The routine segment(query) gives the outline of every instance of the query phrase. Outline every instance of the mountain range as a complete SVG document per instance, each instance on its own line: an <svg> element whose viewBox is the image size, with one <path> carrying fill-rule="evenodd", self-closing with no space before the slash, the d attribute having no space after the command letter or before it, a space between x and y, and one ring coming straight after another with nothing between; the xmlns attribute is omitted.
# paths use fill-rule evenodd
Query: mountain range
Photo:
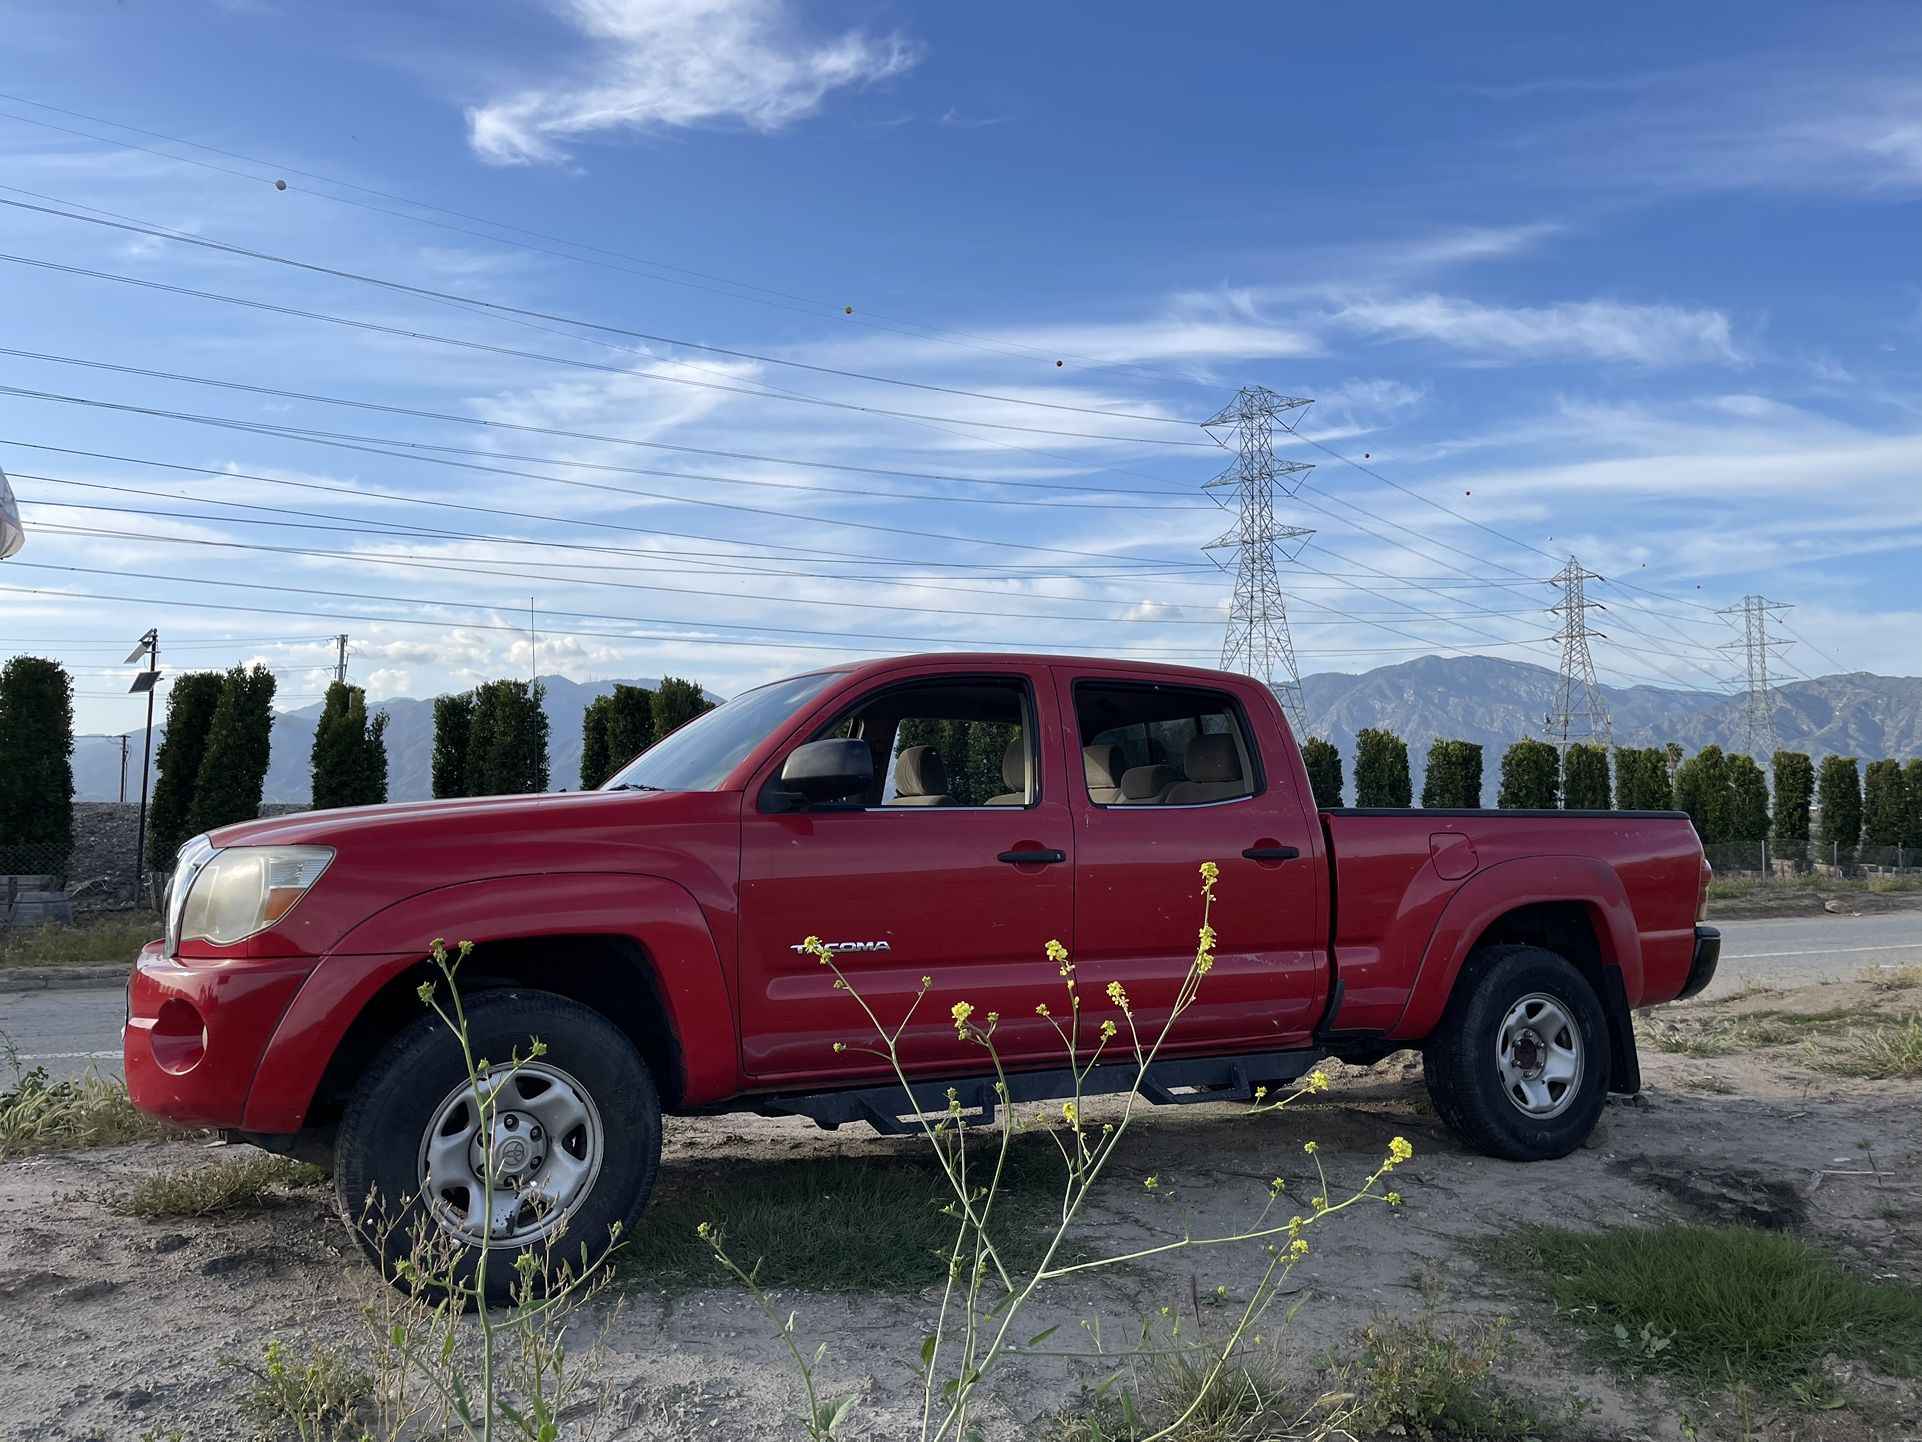
<svg viewBox="0 0 1922 1442"><path fill-rule="evenodd" d="M1559 686L1555 671L1531 664L1483 657L1426 657L1359 673L1317 673L1302 681L1310 730L1335 742L1351 774L1356 731L1368 726L1385 726L1407 740L1418 794L1427 744L1437 737L1470 740L1485 745L1485 797L1492 799L1502 748L1525 736L1539 736ZM1776 723L1780 746L1816 756L1839 754L1869 758L1922 756L1922 679L1855 672L1780 685ZM1744 706L1743 696L1640 686L1604 689L1617 745L1657 745L1675 740L1692 752L1711 742L1732 750L1737 743ZM396 801L429 796L433 699L395 698L378 703L387 712L390 795ZM555 790L577 786L582 715L591 700L610 691L614 681L583 683L554 675L543 679L550 726L550 772ZM309 758L319 703L276 715L265 801L302 804L309 799ZM113 740L79 740L73 759L78 800L115 800L120 792L120 747ZM140 734L134 733L127 795L138 795ZM629 683L651 688L658 682L642 679Z"/></svg>

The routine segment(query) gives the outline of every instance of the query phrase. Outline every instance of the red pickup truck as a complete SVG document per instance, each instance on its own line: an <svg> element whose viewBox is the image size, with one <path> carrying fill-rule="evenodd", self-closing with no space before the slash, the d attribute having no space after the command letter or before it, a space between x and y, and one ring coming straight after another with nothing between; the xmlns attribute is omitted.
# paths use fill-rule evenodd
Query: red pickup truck
<svg viewBox="0 0 1922 1442"><path fill-rule="evenodd" d="M299 815L226 827L183 847L167 905L166 938L143 949L130 982L124 1068L134 1104L155 1115L304 1155L328 1149L350 1220L374 1193L422 1208L463 1244L525 1245L565 1215L578 1238L636 1217L658 1169L661 1114L740 1109L894 1128L956 1087L972 1113L1064 1092L1060 1042L1035 1007L1060 999L1046 940L1070 946L1090 996L1119 980L1151 1035L1194 955L1198 862L1219 863L1218 961L1139 1089L1154 1102L1226 1101L1301 1075L1325 1055L1363 1063L1419 1048L1437 1111L1470 1147L1515 1161L1562 1156L1586 1139L1608 1095L1640 1087L1630 1009L1694 994L1713 976L1720 940L1702 921L1710 870L1684 813L1318 809L1281 707L1259 681L1200 669L1060 657L946 654L819 670L750 690L655 743L598 791L417 803ZM483 1143L456 1049L417 995L434 937L477 943L461 979L479 1055L501 1060L536 1035L548 1048L496 1097L492 1210L479 1183ZM927 975L934 991L901 1041L914 1095L864 1050L862 1016L800 941L821 936L880 1017L899 1017ZM947 1015L961 999L1002 1015L996 1038L1011 1076L1004 1100ZM1100 1069L1086 1089L1134 1087L1132 1066Z"/></svg>

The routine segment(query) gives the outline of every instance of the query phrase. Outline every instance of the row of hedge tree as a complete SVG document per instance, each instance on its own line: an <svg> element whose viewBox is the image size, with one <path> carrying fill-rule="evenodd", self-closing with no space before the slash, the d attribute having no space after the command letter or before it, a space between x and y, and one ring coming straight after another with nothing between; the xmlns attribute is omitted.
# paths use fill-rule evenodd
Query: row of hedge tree
<svg viewBox="0 0 1922 1442"><path fill-rule="evenodd" d="M1706 843L1771 841L1787 848L1818 840L1826 847L1895 846L1922 849L1922 759L1871 761L1863 772L1854 757L1824 757L1819 771L1806 753L1779 751L1772 758L1773 786L1753 758L1711 745L1686 758L1681 747L1615 748L1612 775L1608 750L1598 745L1571 743L1563 754L1545 740L1521 740L1508 747L1501 757L1497 803L1500 808L1685 810ZM1369 728L1359 731L1353 768L1357 806L1407 808L1413 797L1407 743L1389 729ZM1420 806L1431 809L1480 807L1483 788L1483 746L1467 741L1437 738L1430 746ZM1301 747L1314 796L1320 806L1341 806L1344 786L1342 754L1327 740L1310 739ZM1811 837L1811 807L1819 793L1820 837Z"/></svg>

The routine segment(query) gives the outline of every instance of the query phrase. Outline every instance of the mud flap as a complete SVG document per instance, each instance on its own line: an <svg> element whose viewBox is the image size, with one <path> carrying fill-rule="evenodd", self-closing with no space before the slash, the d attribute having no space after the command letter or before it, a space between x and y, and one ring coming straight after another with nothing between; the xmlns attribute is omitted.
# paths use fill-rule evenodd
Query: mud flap
<svg viewBox="0 0 1922 1442"><path fill-rule="evenodd" d="M1641 1090L1639 1059L1631 1012L1620 970L1612 966L1604 966L1599 996L1608 1020L1610 1069L1609 1093L1613 1095L1632 1096Z"/></svg>

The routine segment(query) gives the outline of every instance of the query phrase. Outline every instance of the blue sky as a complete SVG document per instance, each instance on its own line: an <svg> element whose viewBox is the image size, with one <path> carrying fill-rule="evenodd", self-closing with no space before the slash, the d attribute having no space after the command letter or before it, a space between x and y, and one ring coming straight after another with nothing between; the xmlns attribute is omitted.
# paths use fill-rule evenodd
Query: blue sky
<svg viewBox="0 0 1922 1442"><path fill-rule="evenodd" d="M0 280L7 349L222 382L216 386L9 354L0 361L0 393L0 459L23 503L30 544L0 568L0 653L54 654L77 668L82 731L123 731L140 719L116 662L155 623L172 665L273 664L288 705L317 698L333 631L352 636L351 674L376 696L422 695L528 669L530 596L541 668L581 678L686 673L723 692L833 658L957 645L1103 651L1210 663L1230 585L1200 552L1229 522L1199 487L1227 462L1195 426L1249 383L1316 400L1284 454L1316 464L1282 519L1317 531L1284 576L1302 670L1361 669L1431 650L1555 662L1546 578L1571 551L1600 575L1603 679L1720 688L1737 668L1718 609L1754 592L1785 601L1789 672L1917 671L1922 463L1922 15L1909 5L1415 9L1379 16L1222 6L1196 22L1162 6L806 6L726 0L338 4L27 2L0 38ZM184 243L167 230L320 270Z"/></svg>

